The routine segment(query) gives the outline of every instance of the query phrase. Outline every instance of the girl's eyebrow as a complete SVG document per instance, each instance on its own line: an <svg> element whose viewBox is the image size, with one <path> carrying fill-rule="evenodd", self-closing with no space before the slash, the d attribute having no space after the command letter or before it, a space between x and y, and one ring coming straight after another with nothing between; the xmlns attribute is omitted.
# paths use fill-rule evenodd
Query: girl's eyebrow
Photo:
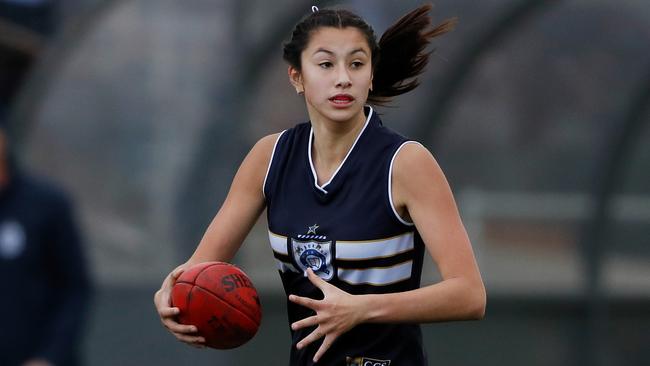
<svg viewBox="0 0 650 366"><path fill-rule="evenodd" d="M313 53L314 55L320 52L322 52L332 55L334 55L334 52L331 51L324 48L319 48Z"/></svg>
<svg viewBox="0 0 650 366"><path fill-rule="evenodd" d="M335 54L335 53L327 49L323 48L319 48L313 53L314 55L320 52L323 52L334 56ZM359 48L355 49L348 53L351 55L359 52L363 53L367 55L367 52L362 48Z"/></svg>

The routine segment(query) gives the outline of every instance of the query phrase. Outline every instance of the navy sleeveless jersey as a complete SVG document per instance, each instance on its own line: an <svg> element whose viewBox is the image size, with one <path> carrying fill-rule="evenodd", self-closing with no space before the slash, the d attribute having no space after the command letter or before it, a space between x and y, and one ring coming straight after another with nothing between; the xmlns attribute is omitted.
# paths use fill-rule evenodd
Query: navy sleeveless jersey
<svg viewBox="0 0 650 366"><path fill-rule="evenodd" d="M424 247L422 240L415 227L398 216L393 206L390 191L390 176L395 155L408 140L383 126L379 118L370 107L365 107L367 119L363 128L344 160L329 182L319 187L311 158L313 131L310 123L303 123L283 132L277 140L264 183L264 194L266 199L270 242L286 293L322 300L322 294L303 274L309 266L320 277L350 294L373 294L408 291L419 287ZM371 365L426 365L426 358L423 348L420 327L415 324L361 324L338 338L317 364L326 366L365 365L367 361L374 361ZM312 327L292 332L291 365L296 366L310 365L322 339L300 350L294 346L316 328ZM289 323L306 318L315 313L309 309L287 301Z"/></svg>

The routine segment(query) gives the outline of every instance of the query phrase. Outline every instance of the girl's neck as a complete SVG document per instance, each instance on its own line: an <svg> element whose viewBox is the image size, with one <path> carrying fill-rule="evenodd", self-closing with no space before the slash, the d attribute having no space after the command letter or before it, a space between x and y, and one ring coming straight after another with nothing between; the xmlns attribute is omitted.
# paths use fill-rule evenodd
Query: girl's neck
<svg viewBox="0 0 650 366"><path fill-rule="evenodd" d="M314 132L311 150L312 158L314 164L317 172L319 184L329 181L329 180L345 158L365 124L367 118L364 113L364 108L349 121L333 121L326 119L321 116L311 119L312 127Z"/></svg>

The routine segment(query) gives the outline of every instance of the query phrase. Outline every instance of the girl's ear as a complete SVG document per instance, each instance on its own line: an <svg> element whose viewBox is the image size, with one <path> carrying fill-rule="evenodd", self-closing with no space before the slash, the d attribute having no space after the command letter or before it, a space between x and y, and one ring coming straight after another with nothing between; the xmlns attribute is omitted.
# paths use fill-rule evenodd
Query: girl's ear
<svg viewBox="0 0 650 366"><path fill-rule="evenodd" d="M289 66L288 68L288 72L289 80L296 90L296 93L300 95L304 93L304 88L303 83L302 76L301 72L294 67L293 66Z"/></svg>

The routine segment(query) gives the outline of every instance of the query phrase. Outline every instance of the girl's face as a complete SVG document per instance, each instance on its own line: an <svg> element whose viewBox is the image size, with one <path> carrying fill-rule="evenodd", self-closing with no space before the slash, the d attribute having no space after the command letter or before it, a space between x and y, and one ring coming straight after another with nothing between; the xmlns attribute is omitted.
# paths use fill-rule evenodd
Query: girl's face
<svg viewBox="0 0 650 366"><path fill-rule="evenodd" d="M364 35L357 28L351 27L340 29L332 27L323 27L313 32L306 48L301 55L302 70L299 71L292 67L288 67L291 81L297 91L304 91L306 103L311 118L324 118L331 121L343 122L358 118L364 120L363 108L366 102L372 82L371 50Z"/></svg>

